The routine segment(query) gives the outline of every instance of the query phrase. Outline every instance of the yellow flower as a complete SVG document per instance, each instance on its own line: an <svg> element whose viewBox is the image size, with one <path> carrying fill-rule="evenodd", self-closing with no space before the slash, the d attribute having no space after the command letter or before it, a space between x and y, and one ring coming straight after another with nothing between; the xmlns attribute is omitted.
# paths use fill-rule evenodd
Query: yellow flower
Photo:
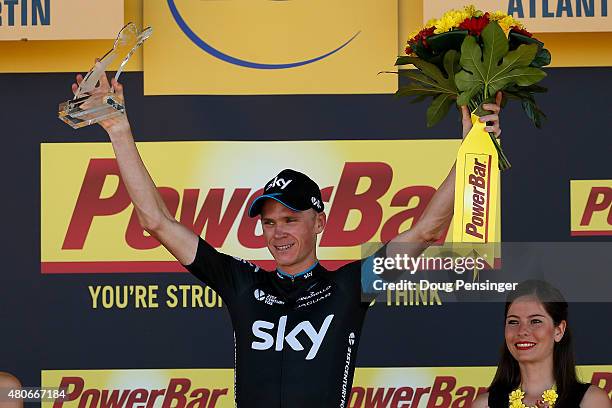
<svg viewBox="0 0 612 408"><path fill-rule="evenodd" d="M515 25L514 20L511 16L507 16L497 21L500 26L506 35L507 37L511 28L511 27Z"/></svg>
<svg viewBox="0 0 612 408"><path fill-rule="evenodd" d="M543 400L549 404L550 406L554 405L558 397L558 395L554 389L545 390L542 396Z"/></svg>
<svg viewBox="0 0 612 408"><path fill-rule="evenodd" d="M526 407L520 399L511 402L509 408L526 408Z"/></svg>
<svg viewBox="0 0 612 408"><path fill-rule="evenodd" d="M412 39L424 29L433 27L435 26L434 34L438 34L447 32L459 27L462 22L469 18L480 16L484 13L480 12L474 5L469 5L460 10L450 10L438 19L433 18L428 21L422 29L411 32L408 38Z"/></svg>
<svg viewBox="0 0 612 408"><path fill-rule="evenodd" d="M438 20L434 18L432 18L425 24L424 28L429 28L435 26Z"/></svg>
<svg viewBox="0 0 612 408"><path fill-rule="evenodd" d="M524 28L523 24L515 19L511 16L500 10L488 14L491 21L497 21L500 26L503 30L507 37L512 27Z"/></svg>
<svg viewBox="0 0 612 408"><path fill-rule="evenodd" d="M465 10L451 10L446 13L435 23L436 29L434 33L438 34L450 31L454 28L457 28L465 19L470 17L469 13Z"/></svg>
<svg viewBox="0 0 612 408"><path fill-rule="evenodd" d="M508 16L507 14L500 10L499 10L489 13L489 16L490 20L494 21L498 21Z"/></svg>
<svg viewBox="0 0 612 408"><path fill-rule="evenodd" d="M464 7L464 12L468 14L468 17L473 17L477 14L478 10L476 9L474 5L469 5Z"/></svg>
<svg viewBox="0 0 612 408"><path fill-rule="evenodd" d="M509 402L520 401L524 397L525 393L519 388L511 392L510 396L509 397Z"/></svg>

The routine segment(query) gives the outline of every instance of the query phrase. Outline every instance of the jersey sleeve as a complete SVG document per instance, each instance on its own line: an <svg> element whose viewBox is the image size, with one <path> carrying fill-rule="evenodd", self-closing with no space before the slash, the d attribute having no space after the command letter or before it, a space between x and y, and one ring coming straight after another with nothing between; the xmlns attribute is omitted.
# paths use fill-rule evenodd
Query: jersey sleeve
<svg viewBox="0 0 612 408"><path fill-rule="evenodd" d="M200 237L195 258L191 264L184 266L187 270L218 293L224 300L229 301L235 296L240 293L245 289L251 287L257 278L257 274L261 273L259 267L247 261L224 254L218 251Z"/></svg>
<svg viewBox="0 0 612 408"><path fill-rule="evenodd" d="M389 277L385 275L382 276L376 273L376 268L374 268L374 259L377 257L384 257L386 252L386 246L384 246L369 257L351 262L343 266L336 271L337 281L343 285L350 292L358 296L361 303L369 305L381 292L374 289L376 287L374 283L377 280L385 280Z"/></svg>
<svg viewBox="0 0 612 408"><path fill-rule="evenodd" d="M360 282L362 301L366 302L374 299L383 293L381 283L391 283L397 281L403 271L392 270L380 267L382 263L386 259L387 245L385 244L374 253L368 257L361 260L360 263Z"/></svg>

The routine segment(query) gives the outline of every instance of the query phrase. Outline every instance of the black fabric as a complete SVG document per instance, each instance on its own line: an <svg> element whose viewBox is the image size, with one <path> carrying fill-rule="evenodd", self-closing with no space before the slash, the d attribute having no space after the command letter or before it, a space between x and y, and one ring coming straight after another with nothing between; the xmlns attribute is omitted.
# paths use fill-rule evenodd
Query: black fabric
<svg viewBox="0 0 612 408"><path fill-rule="evenodd" d="M313 269L294 278L275 272L265 271L245 261L220 253L200 238L195 260L187 269L217 292L227 304L234 330L236 351L235 378L236 400L238 407L345 407L349 400L362 324L369 304L361 301L360 260L350 263L331 273L318 264Z"/></svg>
<svg viewBox="0 0 612 408"><path fill-rule="evenodd" d="M586 392L591 385L577 382L572 386L572 390L568 393L568 397L564 399L558 399L555 404L555 408L578 408ZM509 404L509 395L512 390L489 393L488 402L489 408L508 408ZM560 395L562 390L557 390Z"/></svg>

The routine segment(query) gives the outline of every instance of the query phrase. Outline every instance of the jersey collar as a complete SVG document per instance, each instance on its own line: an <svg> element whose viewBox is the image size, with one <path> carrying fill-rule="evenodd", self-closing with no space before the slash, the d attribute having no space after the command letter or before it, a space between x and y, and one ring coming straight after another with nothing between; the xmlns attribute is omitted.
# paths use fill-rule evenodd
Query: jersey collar
<svg viewBox="0 0 612 408"><path fill-rule="evenodd" d="M314 274L314 270L319 264L318 260L311 266L302 272L295 274L290 274L283 271L279 268L276 269L276 276L282 280L288 280L292 282L299 281L306 281L310 279Z"/></svg>

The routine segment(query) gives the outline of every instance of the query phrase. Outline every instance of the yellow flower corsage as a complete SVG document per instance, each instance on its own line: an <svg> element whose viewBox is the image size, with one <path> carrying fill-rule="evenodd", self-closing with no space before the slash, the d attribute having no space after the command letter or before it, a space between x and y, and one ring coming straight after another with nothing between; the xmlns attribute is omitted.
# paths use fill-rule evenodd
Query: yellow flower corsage
<svg viewBox="0 0 612 408"><path fill-rule="evenodd" d="M510 393L509 398L509 408L536 408L534 407L528 407L523 403L523 399L525 395L525 393L520 387ZM556 384L550 389L544 391L542 395L542 400L548 404L550 408L552 408L556 402L558 395L556 391Z"/></svg>

